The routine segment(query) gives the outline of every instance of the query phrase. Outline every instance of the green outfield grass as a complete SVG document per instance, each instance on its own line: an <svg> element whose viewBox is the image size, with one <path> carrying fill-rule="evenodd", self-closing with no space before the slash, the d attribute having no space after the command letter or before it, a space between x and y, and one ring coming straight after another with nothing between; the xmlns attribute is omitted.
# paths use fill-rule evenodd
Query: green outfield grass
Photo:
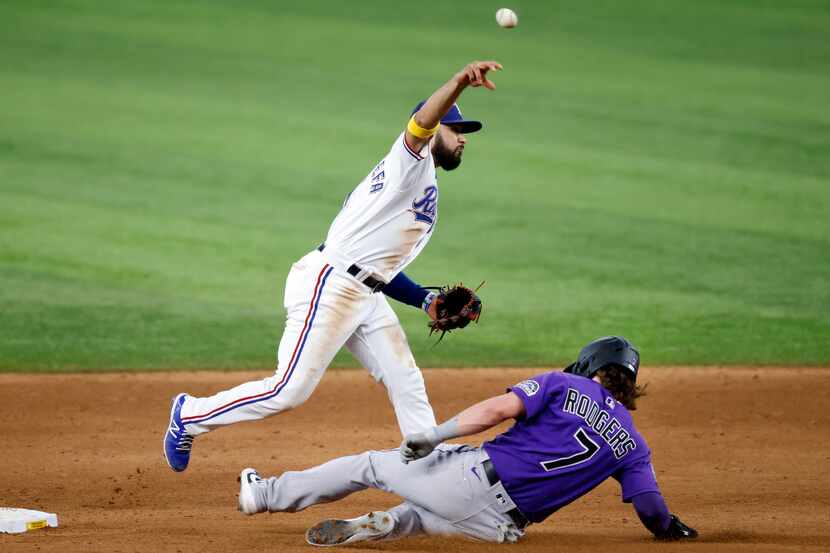
<svg viewBox="0 0 830 553"><path fill-rule="evenodd" d="M485 120L485 132L471 136L461 169L441 176L440 222L428 248L406 272L424 284L486 281L482 323L433 347L421 312L397 305L420 366L556 365L570 359L584 342L601 335L620 332L640 345L644 364L830 364L830 4L823 1L516 1L521 25L511 32L496 27L494 2L234 2L6 1L0 3L0 370L36 370L270 367L283 324L282 287L291 263L321 241L344 196L382 157L405 123L409 109L469 60L496 58L504 64L496 93L470 89L460 102L466 115ZM341 354L336 365L355 366L351 356Z"/></svg>

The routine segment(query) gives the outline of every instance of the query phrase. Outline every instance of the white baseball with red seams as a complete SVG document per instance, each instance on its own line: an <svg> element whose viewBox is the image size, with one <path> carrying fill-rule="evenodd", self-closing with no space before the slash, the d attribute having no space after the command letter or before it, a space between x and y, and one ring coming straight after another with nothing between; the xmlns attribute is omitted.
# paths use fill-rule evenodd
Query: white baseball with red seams
<svg viewBox="0 0 830 553"><path fill-rule="evenodd" d="M401 134L388 153L350 194L329 229L323 252L314 249L293 265L286 281L284 303L287 313L285 330L279 344L277 370L272 377L246 383L206 398L187 397L181 409L181 419L188 434L197 435L221 426L263 418L300 405L310 396L337 352L345 345L376 379L386 386L403 436L435 426L435 418L428 400L422 375L415 361L397 317L383 294L374 293L361 281L368 275L387 283L411 262L429 241L437 219L438 190L434 163L428 143L420 152L411 151ZM346 271L354 263L363 269L358 280Z"/></svg>
<svg viewBox="0 0 830 553"><path fill-rule="evenodd" d="M511 28L515 27L518 23L518 17L516 13L512 10L508 8L502 8L496 11L496 20L499 25L504 28Z"/></svg>

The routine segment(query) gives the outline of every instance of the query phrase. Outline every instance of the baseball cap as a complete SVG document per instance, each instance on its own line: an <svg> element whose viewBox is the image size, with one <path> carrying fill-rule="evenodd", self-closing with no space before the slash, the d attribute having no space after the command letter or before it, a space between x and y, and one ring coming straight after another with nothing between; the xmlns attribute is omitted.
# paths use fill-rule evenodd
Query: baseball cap
<svg viewBox="0 0 830 553"><path fill-rule="evenodd" d="M439 121L443 124L451 124L459 127L461 133L472 133L481 130L483 126L480 121L464 119L458 106L455 102L450 108L445 116ZM426 100L421 100L415 107L410 114L413 115L425 104Z"/></svg>

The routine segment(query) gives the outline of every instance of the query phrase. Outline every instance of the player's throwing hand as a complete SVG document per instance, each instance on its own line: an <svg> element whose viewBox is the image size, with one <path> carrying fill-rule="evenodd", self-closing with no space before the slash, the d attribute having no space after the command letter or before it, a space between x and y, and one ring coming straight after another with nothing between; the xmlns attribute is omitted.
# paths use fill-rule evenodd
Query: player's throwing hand
<svg viewBox="0 0 830 553"><path fill-rule="evenodd" d="M459 85L477 87L483 86L488 89L495 90L496 86L487 76L488 71L497 71L502 69L502 65L495 61L474 61L466 66L454 76Z"/></svg>

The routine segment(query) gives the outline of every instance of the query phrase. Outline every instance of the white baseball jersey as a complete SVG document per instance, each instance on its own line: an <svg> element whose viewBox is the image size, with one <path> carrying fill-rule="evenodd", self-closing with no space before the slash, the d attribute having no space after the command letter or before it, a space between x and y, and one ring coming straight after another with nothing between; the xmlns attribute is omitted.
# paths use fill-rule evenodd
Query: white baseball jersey
<svg viewBox="0 0 830 553"><path fill-rule="evenodd" d="M438 216L438 186L430 144L425 145L420 152L415 152L406 143L403 132L397 139L389 152L346 198L343 208L331 224L326 240L326 256L335 259L345 267L355 264L388 282L414 260L430 239Z"/></svg>

